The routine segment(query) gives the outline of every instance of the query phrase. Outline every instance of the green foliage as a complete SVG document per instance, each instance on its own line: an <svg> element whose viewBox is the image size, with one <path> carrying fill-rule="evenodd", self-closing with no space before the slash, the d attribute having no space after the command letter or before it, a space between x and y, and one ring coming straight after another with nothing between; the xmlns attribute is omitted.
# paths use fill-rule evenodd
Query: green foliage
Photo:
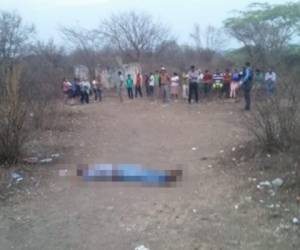
<svg viewBox="0 0 300 250"><path fill-rule="evenodd" d="M244 45L247 50L248 54L254 62L268 63L269 59L269 55L273 53L278 56L277 59L279 60L281 51L295 38L300 35L300 2L294 2L296 3L291 3L272 5L265 3L254 3L249 5L246 11L239 11L237 16L226 19L224 22L225 27L231 35ZM274 61L274 54L271 61Z"/></svg>

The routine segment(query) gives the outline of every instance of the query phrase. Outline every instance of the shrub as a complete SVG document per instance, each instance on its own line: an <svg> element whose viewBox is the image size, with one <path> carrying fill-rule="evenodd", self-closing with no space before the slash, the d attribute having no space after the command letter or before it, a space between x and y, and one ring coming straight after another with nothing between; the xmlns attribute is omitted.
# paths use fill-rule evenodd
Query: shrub
<svg viewBox="0 0 300 250"><path fill-rule="evenodd" d="M261 147L267 151L285 151L298 144L300 140L300 96L297 78L296 79L296 74L288 77L281 77L275 93L273 96L267 96L262 100L256 103L255 111L252 114L250 120L247 120L248 127L250 131L256 138Z"/></svg>
<svg viewBox="0 0 300 250"><path fill-rule="evenodd" d="M19 88L19 84L21 72L21 66L14 66L12 67L7 67L4 71L4 75L5 95L1 97L0 110L0 161L10 164L16 162L21 152L21 149L25 141L26 137L25 127L26 113L25 105L20 101Z"/></svg>

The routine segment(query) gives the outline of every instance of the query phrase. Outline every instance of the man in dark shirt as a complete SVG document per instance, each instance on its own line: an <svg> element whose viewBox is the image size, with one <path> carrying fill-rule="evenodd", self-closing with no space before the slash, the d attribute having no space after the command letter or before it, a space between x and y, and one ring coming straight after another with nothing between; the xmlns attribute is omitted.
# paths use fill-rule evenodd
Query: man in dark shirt
<svg viewBox="0 0 300 250"><path fill-rule="evenodd" d="M251 109L251 96L252 84L253 72L251 66L252 65L248 62L244 65L246 66L245 69L244 76L242 80L242 87L244 92L245 104L245 110L248 111Z"/></svg>

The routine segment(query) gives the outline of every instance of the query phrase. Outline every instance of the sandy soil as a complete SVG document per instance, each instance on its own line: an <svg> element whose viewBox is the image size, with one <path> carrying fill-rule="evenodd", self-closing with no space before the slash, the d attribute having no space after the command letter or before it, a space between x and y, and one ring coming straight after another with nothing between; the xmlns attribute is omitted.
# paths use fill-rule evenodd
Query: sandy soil
<svg viewBox="0 0 300 250"><path fill-rule="evenodd" d="M146 100L125 101L122 105L115 98L108 98L103 103L69 107L67 109L77 115L67 117L65 122L68 127L66 131L51 134L46 143L63 151L59 160L52 164L41 166L34 166L32 181L26 186L28 194L16 195L2 205L0 211L0 249L41 250L67 249L82 250L86 249L121 250L134 249L138 246L144 245L151 250L244 249L298 249L299 243L298 230L294 227L279 229L280 218L270 216L266 209L257 202L248 199L252 195L247 187L248 175L239 174L240 169L220 164L220 159L234 147L238 148L248 139L248 135L241 125L242 113L240 104L220 101L190 105L180 102L167 105ZM78 163L136 163L153 169L183 169L183 180L174 187L166 188L143 187L139 185L96 183L87 183L79 180L59 177L58 169L75 170Z"/></svg>

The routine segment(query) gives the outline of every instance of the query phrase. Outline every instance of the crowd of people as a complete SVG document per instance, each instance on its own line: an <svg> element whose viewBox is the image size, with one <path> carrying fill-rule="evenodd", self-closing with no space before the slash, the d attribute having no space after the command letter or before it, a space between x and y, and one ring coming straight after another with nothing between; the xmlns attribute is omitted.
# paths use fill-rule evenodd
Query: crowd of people
<svg viewBox="0 0 300 250"><path fill-rule="evenodd" d="M275 92L277 78L276 73L270 68L266 73L259 69L253 70L249 62L247 62L242 70L235 69L233 70L227 69L223 72L217 69L213 74L208 69L204 71L198 70L192 65L189 71L180 75L176 71L171 75L167 72L166 68L162 66L160 70L143 75L138 71L134 76L130 74L125 76L120 70L118 73L118 78L115 83L117 95L122 103L123 101L123 89L127 88L127 94L129 99L142 98L145 96L152 100L159 98L166 103L172 100L177 100L180 98L186 101L190 104L193 102L198 103L201 95L202 99L211 99L212 96L217 96L220 98L229 98L236 99L240 90L243 92L245 101L245 110L250 110L251 106L251 92L253 88L258 92L263 93L264 91L267 95L271 95ZM95 101L102 102L103 85L100 78L93 80L92 84L86 79L75 79L70 82L65 78L63 82L63 90L66 103L70 99L74 101L75 97L80 97L81 104L90 103L90 97L93 93Z"/></svg>

